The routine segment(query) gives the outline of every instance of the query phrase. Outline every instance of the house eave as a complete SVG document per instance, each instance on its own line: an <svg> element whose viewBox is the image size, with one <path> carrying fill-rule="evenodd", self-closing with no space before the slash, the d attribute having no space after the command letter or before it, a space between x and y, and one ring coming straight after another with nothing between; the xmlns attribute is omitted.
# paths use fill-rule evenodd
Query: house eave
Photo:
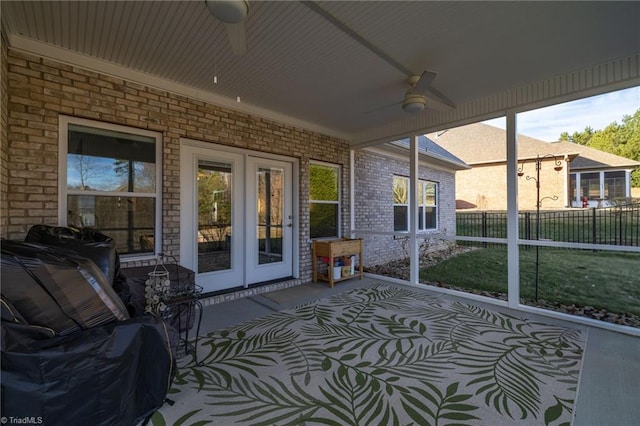
<svg viewBox="0 0 640 426"><path fill-rule="evenodd" d="M439 167L446 170L460 171L470 169L472 168L468 165L452 161L434 153L419 151L419 160L426 164ZM384 155L391 155L397 158L408 159L408 150L404 148L388 144L381 145L383 146L376 147L362 148L366 150L380 153Z"/></svg>

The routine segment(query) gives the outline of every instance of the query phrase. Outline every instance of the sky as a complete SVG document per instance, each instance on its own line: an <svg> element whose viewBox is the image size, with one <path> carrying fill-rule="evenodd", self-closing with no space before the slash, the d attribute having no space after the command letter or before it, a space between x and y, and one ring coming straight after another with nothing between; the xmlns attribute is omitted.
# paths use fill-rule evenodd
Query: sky
<svg viewBox="0 0 640 426"><path fill-rule="evenodd" d="M539 109L518 114L517 119L518 133L548 142L557 141L561 133L565 131L570 134L583 131L588 125L595 130L603 129L614 121L621 123L624 116L634 114L640 107L640 86L632 88ZM505 129L506 121L503 117L487 121L484 123Z"/></svg>

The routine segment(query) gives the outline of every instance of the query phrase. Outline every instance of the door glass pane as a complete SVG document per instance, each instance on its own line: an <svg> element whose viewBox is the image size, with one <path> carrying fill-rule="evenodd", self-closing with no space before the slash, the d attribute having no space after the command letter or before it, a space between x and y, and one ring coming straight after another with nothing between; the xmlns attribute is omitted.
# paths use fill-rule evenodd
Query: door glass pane
<svg viewBox="0 0 640 426"><path fill-rule="evenodd" d="M232 203L232 169L231 164L200 159L198 163L197 183L198 199L198 235L197 239L198 255L198 273L201 273L231 269Z"/></svg>
<svg viewBox="0 0 640 426"><path fill-rule="evenodd" d="M283 169L274 167L267 168L263 167L259 167L257 173L257 236L258 264L264 264L282 261L283 219L284 200L283 198L284 174Z"/></svg>

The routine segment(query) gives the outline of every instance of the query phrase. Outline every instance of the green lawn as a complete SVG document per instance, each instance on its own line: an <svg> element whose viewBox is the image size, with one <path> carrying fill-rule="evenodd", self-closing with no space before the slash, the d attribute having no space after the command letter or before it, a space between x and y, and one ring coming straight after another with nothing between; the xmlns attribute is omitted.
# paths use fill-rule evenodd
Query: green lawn
<svg viewBox="0 0 640 426"><path fill-rule="evenodd" d="M540 247L539 299L570 305L589 306L614 312L640 315L640 254L630 253L595 252L581 250L559 249ZM507 252L505 247L489 247L458 255L427 269L421 270L420 275L421 282L435 282L452 285L461 288L507 293ZM531 300L535 298L535 247L528 250L520 248L521 299Z"/></svg>

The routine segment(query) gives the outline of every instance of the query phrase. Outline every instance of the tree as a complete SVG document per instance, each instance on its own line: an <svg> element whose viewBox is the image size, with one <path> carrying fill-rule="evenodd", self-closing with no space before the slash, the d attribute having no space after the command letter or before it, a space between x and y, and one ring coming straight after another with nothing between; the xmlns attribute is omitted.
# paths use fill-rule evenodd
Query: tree
<svg viewBox="0 0 640 426"><path fill-rule="evenodd" d="M582 145L588 145L591 139L594 134L594 130L588 125L582 132L575 132L571 135L567 132L562 132L560 136L559 140L564 141L568 141Z"/></svg>
<svg viewBox="0 0 640 426"><path fill-rule="evenodd" d="M101 175L101 170L94 157L75 154L70 154L68 158L69 166L69 171L74 171L78 179L78 184L71 184L69 188L87 190L91 189L90 182Z"/></svg>
<svg viewBox="0 0 640 426"><path fill-rule="evenodd" d="M571 135L566 132L562 132L559 139L576 143L630 159L640 161L640 107L634 114L623 116L621 125L614 121L603 129L595 131L588 125L583 132L575 132ZM631 178L631 185L634 187L640 187L640 169L633 171Z"/></svg>

